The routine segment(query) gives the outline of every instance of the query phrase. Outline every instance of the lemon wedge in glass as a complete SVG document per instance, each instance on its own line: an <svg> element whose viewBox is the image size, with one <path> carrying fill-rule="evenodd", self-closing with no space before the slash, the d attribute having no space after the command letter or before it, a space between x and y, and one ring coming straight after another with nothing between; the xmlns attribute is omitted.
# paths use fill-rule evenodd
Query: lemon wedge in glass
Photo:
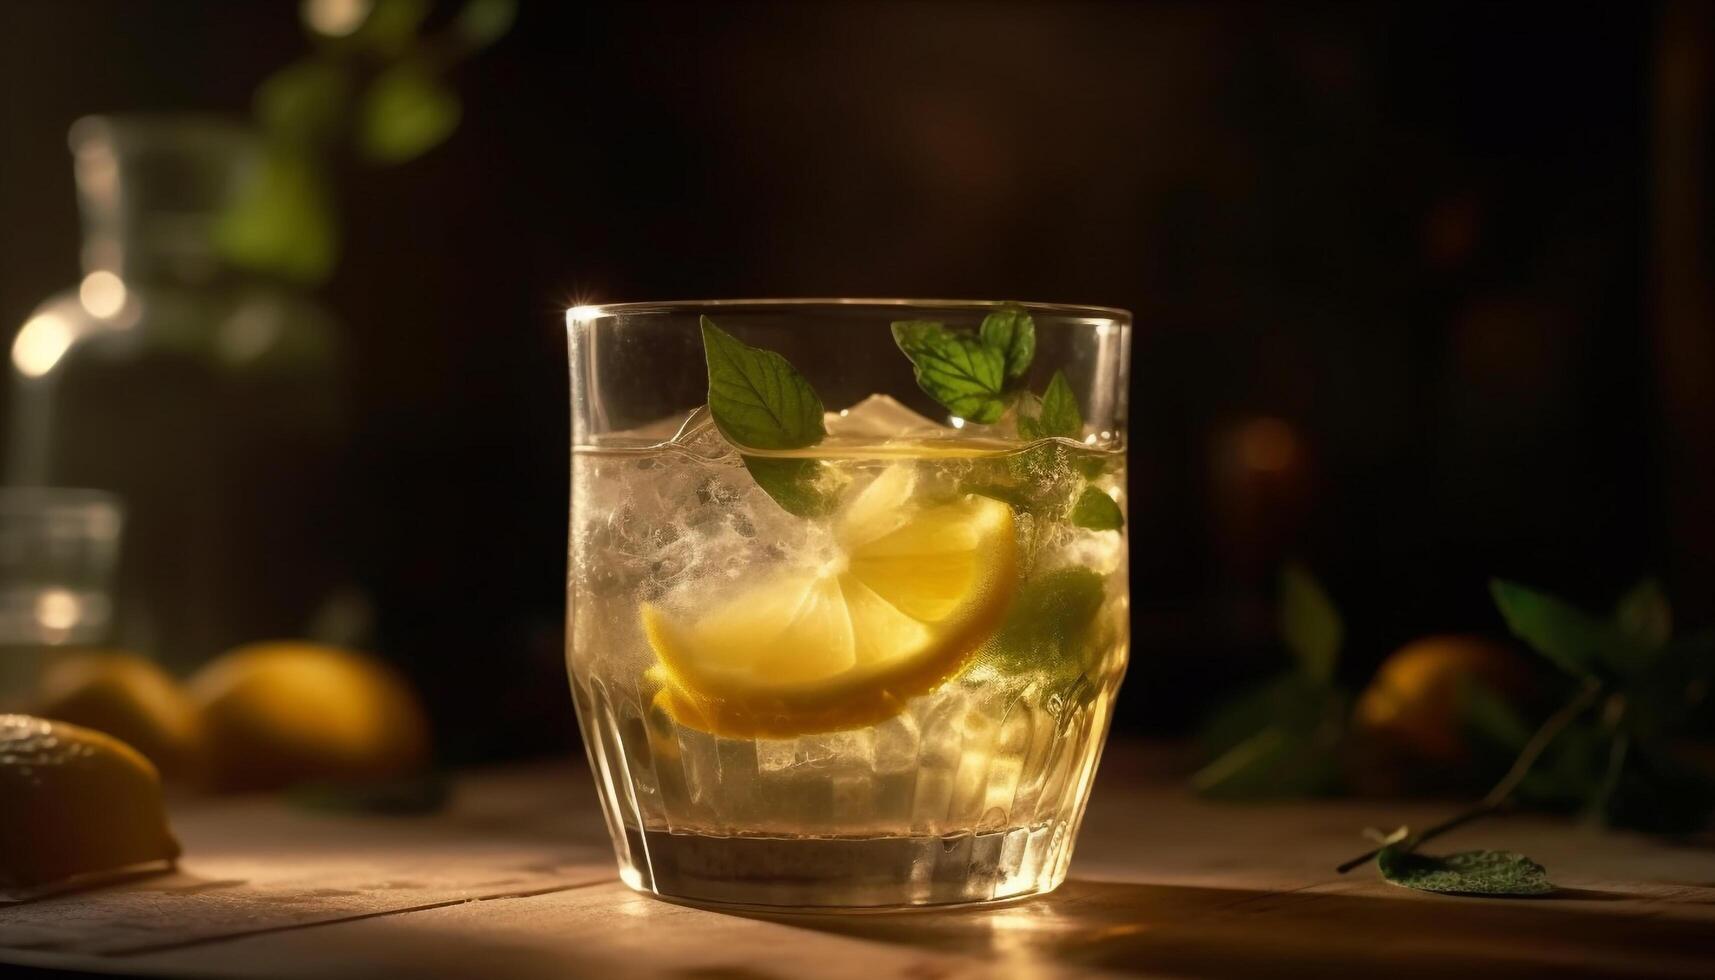
<svg viewBox="0 0 1715 980"><path fill-rule="evenodd" d="M678 723L727 737L784 737L859 727L892 717L913 697L929 691L957 672L1002 620L1016 589L1017 561L1012 511L1005 503L977 495L925 505L914 499L915 479L911 466L890 466L852 499L833 520L833 557L819 565L768 572L760 581L698 601L710 590L692 585L689 601L641 606L642 626L667 681L657 700Z"/></svg>

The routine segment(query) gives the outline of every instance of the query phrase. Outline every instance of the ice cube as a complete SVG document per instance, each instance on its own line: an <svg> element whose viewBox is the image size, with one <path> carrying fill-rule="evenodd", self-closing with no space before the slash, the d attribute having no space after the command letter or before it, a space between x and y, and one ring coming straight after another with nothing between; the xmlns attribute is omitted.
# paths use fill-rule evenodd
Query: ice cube
<svg viewBox="0 0 1715 980"><path fill-rule="evenodd" d="M871 395L846 410L825 413L825 424L830 437L860 439L887 439L905 437L946 436L956 431L909 408L890 396L878 393Z"/></svg>

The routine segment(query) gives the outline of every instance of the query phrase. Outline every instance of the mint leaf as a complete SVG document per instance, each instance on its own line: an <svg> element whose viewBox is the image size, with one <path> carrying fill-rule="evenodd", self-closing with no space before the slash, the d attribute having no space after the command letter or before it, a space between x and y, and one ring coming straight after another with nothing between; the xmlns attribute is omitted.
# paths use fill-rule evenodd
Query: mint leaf
<svg viewBox="0 0 1715 980"><path fill-rule="evenodd" d="M708 401L713 419L724 437L741 448L766 449L797 449L816 444L825 437L823 404L813 388L780 354L746 346L703 315L701 327L709 378Z"/></svg>
<svg viewBox="0 0 1715 980"><path fill-rule="evenodd" d="M914 365L916 381L923 390L957 417L989 425L998 420L1004 409L1002 394L1005 372L1005 354L972 336L949 331L941 324L930 321L898 321L891 326L897 344Z"/></svg>
<svg viewBox="0 0 1715 980"><path fill-rule="evenodd" d="M1382 848L1377 857L1378 867L1385 879L1393 884L1418 890L1450 894L1492 896L1541 896L1555 890L1543 866L1516 852L1483 850L1460 852L1441 857L1433 857L1412 853L1398 845Z"/></svg>
<svg viewBox="0 0 1715 980"><path fill-rule="evenodd" d="M821 488L822 465L819 460L803 458L782 458L745 455L741 457L748 471L760 487L784 509L795 516L806 518L824 516L832 511L838 496Z"/></svg>
<svg viewBox="0 0 1715 980"><path fill-rule="evenodd" d="M1074 525L1089 529L1103 531L1116 531L1123 527L1124 519L1121 510L1111 496L1095 487L1086 487L1074 505L1070 517Z"/></svg>
<svg viewBox="0 0 1715 980"><path fill-rule="evenodd" d="M1013 304L1008 304L985 317L979 329L979 337L985 345L1001 352L1004 359L1004 374L1007 379L1016 380L1023 377L1032 362L1035 351L1035 329L1033 319L1023 308Z"/></svg>
<svg viewBox="0 0 1715 980"><path fill-rule="evenodd" d="M813 388L780 354L746 346L703 315L700 322L709 378L708 401L711 416L724 438L742 448L769 449L797 449L816 444L825 437L823 404ZM766 457L744 454L744 464L759 486L786 511L798 517L822 516L832 509L834 496L821 486L822 464L815 459Z"/></svg>
<svg viewBox="0 0 1715 980"><path fill-rule="evenodd" d="M1646 579L1625 594L1617 603L1614 618L1620 628L1651 647L1658 647L1667 642L1672 634L1672 620L1671 607L1659 582L1653 579Z"/></svg>
<svg viewBox="0 0 1715 980"><path fill-rule="evenodd" d="M1084 421L1076 397L1062 372L1056 371L1043 395L1038 420L1042 436L1078 439L1081 435Z"/></svg>
<svg viewBox="0 0 1715 980"><path fill-rule="evenodd" d="M990 664L1009 676L1036 670L1048 676L1057 686L1072 682L1091 666L1094 653L1085 642L1105 599L1105 584L1101 575L1084 567L1065 567L1031 577L1022 585L1003 625L978 655L978 662Z"/></svg>
<svg viewBox="0 0 1715 980"><path fill-rule="evenodd" d="M1646 665L1649 653L1644 644L1631 635L1578 609L1560 598L1509 581L1494 579L1491 583L1491 591L1498 608L1512 633L1574 677L1589 677L1603 664L1622 674L1630 674Z"/></svg>
<svg viewBox="0 0 1715 980"><path fill-rule="evenodd" d="M1310 571L1299 563L1289 563L1281 572L1281 597L1279 609L1279 628L1283 641L1306 676L1324 684L1332 679L1343 639L1343 625L1340 615L1325 591Z"/></svg>

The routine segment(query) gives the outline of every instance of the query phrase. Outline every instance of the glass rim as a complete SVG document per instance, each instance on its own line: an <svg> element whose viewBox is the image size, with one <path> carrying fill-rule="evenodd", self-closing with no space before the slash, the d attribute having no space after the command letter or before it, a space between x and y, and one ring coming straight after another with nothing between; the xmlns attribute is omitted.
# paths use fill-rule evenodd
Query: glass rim
<svg viewBox="0 0 1715 980"><path fill-rule="evenodd" d="M1095 305L1028 301L879 297L806 297L802 298L738 298L697 300L641 301L573 305L566 310L566 321L570 325L622 315L688 313L704 309L754 309L771 310L801 307L866 307L903 309L930 308L977 311L992 310L1003 305L1014 305L1034 314L1090 319L1130 325L1133 313L1123 308Z"/></svg>

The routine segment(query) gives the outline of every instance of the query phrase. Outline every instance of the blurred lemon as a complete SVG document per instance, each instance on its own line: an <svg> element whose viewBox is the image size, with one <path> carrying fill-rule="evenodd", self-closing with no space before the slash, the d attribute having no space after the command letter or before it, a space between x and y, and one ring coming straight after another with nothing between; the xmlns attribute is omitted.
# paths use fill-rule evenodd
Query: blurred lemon
<svg viewBox="0 0 1715 980"><path fill-rule="evenodd" d="M17 714L0 716L0 887L28 887L83 874L175 859L181 850L167 827L158 772L139 752L106 734L67 723Z"/></svg>
<svg viewBox="0 0 1715 980"><path fill-rule="evenodd" d="M104 732L142 753L168 778L184 774L194 766L200 744L196 708L175 680L155 663L128 652L69 653L52 659L42 675L34 712L45 718L68 722Z"/></svg>
<svg viewBox="0 0 1715 980"><path fill-rule="evenodd" d="M417 699L400 674L372 657L344 649L301 642L283 641L248 645L225 654L198 672L189 683L191 697L200 705L207 748L207 772L212 787L231 790L272 789L303 782L372 782L414 773L428 765L430 726Z"/></svg>
<svg viewBox="0 0 1715 980"><path fill-rule="evenodd" d="M1463 731L1461 698L1469 681L1483 682L1500 694L1516 696L1528 689L1529 671L1512 649L1480 636L1431 636L1408 644L1386 658L1356 704L1353 718L1360 732L1426 761L1452 765L1466 760L1468 749Z"/></svg>

